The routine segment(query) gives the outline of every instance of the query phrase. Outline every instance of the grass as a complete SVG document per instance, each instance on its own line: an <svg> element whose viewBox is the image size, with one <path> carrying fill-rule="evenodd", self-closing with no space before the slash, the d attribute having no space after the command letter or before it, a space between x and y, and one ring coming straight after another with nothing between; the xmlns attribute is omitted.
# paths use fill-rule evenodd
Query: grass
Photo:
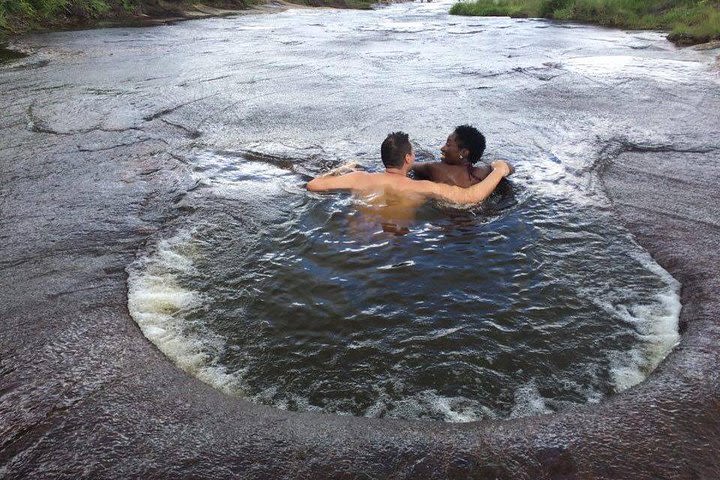
<svg viewBox="0 0 720 480"><path fill-rule="evenodd" d="M701 43L720 38L720 0L477 0L473 2L461 2L452 7L450 13L458 15L530 17L579 21L610 27L629 29L649 29L670 31L669 39L677 43L686 44Z"/></svg>
<svg viewBox="0 0 720 480"><path fill-rule="evenodd" d="M318 7L329 7L355 9L370 9L373 4L378 2L370 0L287 0L292 3L300 5L304 5Z"/></svg>
<svg viewBox="0 0 720 480"><path fill-rule="evenodd" d="M104 20L119 22L130 21L142 13L154 18L182 15L184 9L192 9L192 4L199 3L228 10L248 8L262 0L0 0L0 43L11 34L28 32L32 30L94 25ZM302 5L360 9L369 9L375 0L289 0L293 2Z"/></svg>
<svg viewBox="0 0 720 480"><path fill-rule="evenodd" d="M0 29L8 33L21 32L42 23L51 23L60 18L75 17L79 19L89 19L101 17L111 11L113 5L104 0L0 0Z"/></svg>

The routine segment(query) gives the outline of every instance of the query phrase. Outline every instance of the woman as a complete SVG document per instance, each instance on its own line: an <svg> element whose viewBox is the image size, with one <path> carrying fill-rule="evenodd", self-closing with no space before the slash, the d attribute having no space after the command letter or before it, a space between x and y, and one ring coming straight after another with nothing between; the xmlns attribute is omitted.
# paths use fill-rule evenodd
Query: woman
<svg viewBox="0 0 720 480"><path fill-rule="evenodd" d="M479 166L474 165L480 161L485 149L485 137L475 128L469 125L462 125L457 127L448 137L445 144L441 149L441 162L416 163L412 170L416 179L427 180L467 188L480 182L493 170L490 166L484 163Z"/></svg>

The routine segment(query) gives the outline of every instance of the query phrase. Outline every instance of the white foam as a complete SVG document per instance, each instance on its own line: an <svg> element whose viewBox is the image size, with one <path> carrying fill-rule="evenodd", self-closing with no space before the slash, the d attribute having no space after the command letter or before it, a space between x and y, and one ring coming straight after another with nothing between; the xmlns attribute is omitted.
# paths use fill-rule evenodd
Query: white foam
<svg viewBox="0 0 720 480"><path fill-rule="evenodd" d="M672 350L678 344L680 337L678 331L678 319L681 306L678 293L671 291L659 293L655 296L656 302L644 305L622 306L611 308L618 317L635 326L638 333L638 337L641 341L639 346L626 352L619 352L610 354L610 372L616 392L625 390L643 381Z"/></svg>
<svg viewBox="0 0 720 480"><path fill-rule="evenodd" d="M184 288L179 285L177 277L179 273L188 273L194 269L191 258L187 254L192 251L190 232L181 232L170 239L159 242L154 253L149 256L139 259L128 268L128 308L131 315L147 339L184 371L213 386L228 393L238 389L237 376L228 374L224 367L217 365L214 360L215 354L224 344L220 338L205 331L192 333L189 327L193 326L197 330L198 325L190 325L186 315L203 304L203 298L199 293Z"/></svg>
<svg viewBox="0 0 720 480"><path fill-rule="evenodd" d="M364 412L364 416L374 418L382 417L399 418L421 418L429 416L441 419L446 422L455 423L464 423L476 421L487 418L495 418L496 414L476 400L469 399L462 396L447 397L439 394L434 390L426 390L399 400L391 400L385 394L381 394L376 402Z"/></svg>
<svg viewBox="0 0 720 480"><path fill-rule="evenodd" d="M638 247L637 251L630 253L631 257L642 264L645 268L662 279L667 287L653 296L648 303L629 305L616 305L600 300L596 300L597 304L606 311L633 326L640 341L638 346L626 352L613 352L609 354L610 373L616 392L621 392L643 381L677 345L680 339L678 324L681 309L680 294L680 284L647 253Z"/></svg>
<svg viewBox="0 0 720 480"><path fill-rule="evenodd" d="M463 325L458 327L448 328L442 329L438 329L431 332L427 335L421 335L413 336L401 341L400 343L409 343L421 341L426 341L439 339L452 334L463 329Z"/></svg>
<svg viewBox="0 0 720 480"><path fill-rule="evenodd" d="M514 394L514 405L509 417L514 418L551 413L551 410L547 407L545 399L540 394L534 379L517 388Z"/></svg>
<svg viewBox="0 0 720 480"><path fill-rule="evenodd" d="M380 266L375 268L381 271L395 270L407 267L411 267L415 265L415 262L412 260L406 260L408 261L404 261L393 264Z"/></svg>

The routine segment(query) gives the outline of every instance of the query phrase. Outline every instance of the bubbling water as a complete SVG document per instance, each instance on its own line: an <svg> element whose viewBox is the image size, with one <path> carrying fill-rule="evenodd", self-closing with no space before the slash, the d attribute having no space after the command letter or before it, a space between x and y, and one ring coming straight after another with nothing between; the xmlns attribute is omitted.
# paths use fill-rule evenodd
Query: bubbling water
<svg viewBox="0 0 720 480"><path fill-rule="evenodd" d="M211 190L187 227L160 241L129 268L129 307L146 336L183 369L226 392L292 411L322 411L336 414L465 422L486 418L504 418L556 411L568 405L594 402L642 381L677 342L678 286L606 213L591 205L520 192L512 208L460 210L428 203L417 212L404 236L388 231L362 201L344 194L317 195L304 192L297 159L250 155L244 158L215 153L197 160Z"/></svg>

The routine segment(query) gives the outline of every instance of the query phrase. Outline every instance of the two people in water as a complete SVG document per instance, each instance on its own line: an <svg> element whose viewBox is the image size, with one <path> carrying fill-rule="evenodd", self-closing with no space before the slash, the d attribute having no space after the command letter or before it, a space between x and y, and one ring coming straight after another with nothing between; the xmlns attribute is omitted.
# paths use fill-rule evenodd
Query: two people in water
<svg viewBox="0 0 720 480"><path fill-rule="evenodd" d="M381 159L385 168L385 172L373 173L355 171L338 175L328 174L316 178L307 183L307 189L311 191L347 190L379 200L386 205L390 204L413 210L428 199L437 199L458 204L473 204L481 202L490 196L502 179L512 173L512 168L506 161L498 160L479 168L473 165L480 160L485 148L485 138L476 128L466 125L456 128L441 149L443 161L416 164L414 151L407 134L400 132L390 133L381 145ZM407 177L412 171L417 180Z"/></svg>

